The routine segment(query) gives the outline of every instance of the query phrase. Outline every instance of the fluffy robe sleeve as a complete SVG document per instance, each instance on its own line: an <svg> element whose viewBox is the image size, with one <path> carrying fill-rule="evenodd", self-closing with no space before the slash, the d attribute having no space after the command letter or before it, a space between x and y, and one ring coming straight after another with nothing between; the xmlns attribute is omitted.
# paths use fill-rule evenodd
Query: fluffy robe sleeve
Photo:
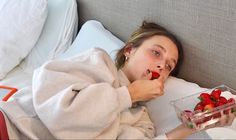
<svg viewBox="0 0 236 140"><path fill-rule="evenodd" d="M83 139L106 138L116 139L119 132L120 118L121 111L128 109L132 104L128 91L127 86L120 86L117 75L117 70L108 55L99 49L95 49L79 56L68 59L50 61L35 71L33 78L33 102L36 113L56 139Z"/></svg>

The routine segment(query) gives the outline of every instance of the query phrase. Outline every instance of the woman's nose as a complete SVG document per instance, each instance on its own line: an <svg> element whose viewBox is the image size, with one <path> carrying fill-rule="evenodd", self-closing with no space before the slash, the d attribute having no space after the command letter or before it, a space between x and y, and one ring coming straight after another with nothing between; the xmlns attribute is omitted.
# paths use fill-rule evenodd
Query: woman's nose
<svg viewBox="0 0 236 140"><path fill-rule="evenodd" d="M165 64L163 63L159 63L157 66L157 68L162 70L163 68L164 70Z"/></svg>

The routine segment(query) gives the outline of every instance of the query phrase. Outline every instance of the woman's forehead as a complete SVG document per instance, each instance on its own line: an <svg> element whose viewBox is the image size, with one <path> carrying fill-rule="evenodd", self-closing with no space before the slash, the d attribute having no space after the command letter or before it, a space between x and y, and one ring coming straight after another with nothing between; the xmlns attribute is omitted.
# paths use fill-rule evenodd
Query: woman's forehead
<svg viewBox="0 0 236 140"><path fill-rule="evenodd" d="M177 47L174 42L170 39L168 37L159 35L156 35L152 37L147 39L143 42L141 46L146 47L148 47L146 46L147 44L149 48L150 47L157 48L157 49L161 49L164 53L168 53L168 55L170 55L177 59L178 57L178 51Z"/></svg>

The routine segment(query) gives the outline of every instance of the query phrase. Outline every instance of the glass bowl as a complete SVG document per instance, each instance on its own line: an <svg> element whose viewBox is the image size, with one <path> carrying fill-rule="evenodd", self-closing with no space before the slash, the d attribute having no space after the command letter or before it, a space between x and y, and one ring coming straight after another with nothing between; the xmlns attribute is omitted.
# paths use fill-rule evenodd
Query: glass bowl
<svg viewBox="0 0 236 140"><path fill-rule="evenodd" d="M236 102L235 104L236 98L236 91L225 85L220 85L220 86L200 92L192 94L189 96L174 100L170 102L174 107L177 115L180 120L181 121L187 126L190 128L193 128L197 130L201 130L207 127L208 126L218 122L223 115L226 115L230 113L234 113L235 116L236 114ZM222 91L220 96L226 98L228 102L226 102L223 104L218 105L219 99L216 100L216 99L211 96L212 101L213 103L212 105L208 105L207 107L203 105L202 104L205 103L202 99L202 93L211 95L212 92L218 90ZM205 108L201 109L197 109L197 104L200 104ZM204 101L206 101L205 98ZM228 100L230 99L231 101Z"/></svg>

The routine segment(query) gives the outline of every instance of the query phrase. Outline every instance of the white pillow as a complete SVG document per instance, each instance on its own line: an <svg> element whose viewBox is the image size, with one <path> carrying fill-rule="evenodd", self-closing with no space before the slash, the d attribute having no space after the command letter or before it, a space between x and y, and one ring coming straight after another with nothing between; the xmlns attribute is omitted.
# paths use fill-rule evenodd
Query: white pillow
<svg viewBox="0 0 236 140"><path fill-rule="evenodd" d="M107 52L112 58L114 60L117 50L124 46L124 42L123 42L109 31L103 27L103 25L99 22L94 20L90 20L85 23L84 23L79 32L71 47L63 54L58 57L61 58L66 58L77 54L82 52L86 50L94 47L98 47L103 49L107 51Z"/></svg>
<svg viewBox="0 0 236 140"><path fill-rule="evenodd" d="M50 59L53 59L57 55L64 52L70 47L75 36L75 32L77 34L78 19L77 8L76 0L48 0L48 14L47 19L44 26L41 34L37 42L34 47L29 54L20 65L27 73L33 73L34 69L38 68L40 66L45 62Z"/></svg>
<svg viewBox="0 0 236 140"><path fill-rule="evenodd" d="M21 61L30 51L34 46L37 41L42 29L47 16L47 0L1 0L0 3L0 61L0 80Z"/></svg>

